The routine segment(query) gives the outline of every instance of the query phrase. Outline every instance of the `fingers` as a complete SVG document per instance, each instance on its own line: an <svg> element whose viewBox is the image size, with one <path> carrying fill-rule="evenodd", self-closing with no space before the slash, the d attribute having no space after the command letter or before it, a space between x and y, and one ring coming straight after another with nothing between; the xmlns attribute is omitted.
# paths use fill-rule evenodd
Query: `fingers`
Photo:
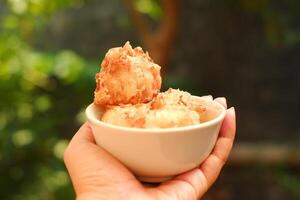
<svg viewBox="0 0 300 200"><path fill-rule="evenodd" d="M70 142L64 153L64 161L72 179L77 178L75 177L80 175L80 169L84 170L87 166L85 164L90 157L91 155L95 155L98 154L98 149L95 143L91 128L88 122L84 123L86 124L83 124L73 137Z"/></svg>
<svg viewBox="0 0 300 200"><path fill-rule="evenodd" d="M213 100L213 99L212 95L206 95L201 97L204 98L208 100Z"/></svg>
<svg viewBox="0 0 300 200"><path fill-rule="evenodd" d="M225 109L227 109L227 105L226 98L224 97L219 97L213 100L219 103L224 106Z"/></svg>
<svg viewBox="0 0 300 200"><path fill-rule="evenodd" d="M71 140L69 144L64 153L64 160L66 164L67 165L72 162L76 161L78 159L78 155L83 154L87 151L88 151L92 148L95 148L96 144L95 145L95 140L93 136L92 131L88 122L85 122L75 134ZM80 154L77 153L80 152Z"/></svg>
<svg viewBox="0 0 300 200"><path fill-rule="evenodd" d="M96 144L89 124L85 123L78 131L74 136L71 141L64 153L64 159L68 169L71 168L80 171L84 171L85 168L92 168L92 167L105 169L113 169L115 166L118 167L122 166L121 163L108 153L102 148Z"/></svg>
<svg viewBox="0 0 300 200"><path fill-rule="evenodd" d="M117 160L103 149L96 144L89 124L85 123L78 131L74 136L71 141L64 153L64 160L72 181L75 189L76 193L80 193L83 191L88 190L89 186L93 185L114 184L117 182L122 181L136 180L134 176Z"/></svg>
<svg viewBox="0 0 300 200"><path fill-rule="evenodd" d="M166 199L179 200L183 200L198 199L207 189L207 184L206 179L202 171L198 168L197 168L178 176L175 178L169 181L163 183L156 189L162 192L166 195Z"/></svg>
<svg viewBox="0 0 300 200"><path fill-rule="evenodd" d="M73 137L71 141L71 143L84 142L95 143L95 140L93 136L91 128L88 122L85 122L80 128L77 132Z"/></svg>
<svg viewBox="0 0 300 200"><path fill-rule="evenodd" d="M233 142L234 136L235 138L236 128L236 116L234 107L232 107L226 111L226 115L223 121L220 132L219 137L223 137L231 139Z"/></svg>
<svg viewBox="0 0 300 200"><path fill-rule="evenodd" d="M216 144L212 153L203 163L200 167L207 180L207 184L209 188L213 183L214 183L218 176L220 172L228 157L232 147L235 135L236 129L235 112L234 108L230 108L227 112L227 113L223 122Z"/></svg>
<svg viewBox="0 0 300 200"><path fill-rule="evenodd" d="M223 105L225 109L227 108L227 104L226 99L225 97L217 97L219 98L215 98L214 101L216 101L222 105ZM209 100L213 100L213 96L211 95L205 95L207 96L202 96L202 98Z"/></svg>

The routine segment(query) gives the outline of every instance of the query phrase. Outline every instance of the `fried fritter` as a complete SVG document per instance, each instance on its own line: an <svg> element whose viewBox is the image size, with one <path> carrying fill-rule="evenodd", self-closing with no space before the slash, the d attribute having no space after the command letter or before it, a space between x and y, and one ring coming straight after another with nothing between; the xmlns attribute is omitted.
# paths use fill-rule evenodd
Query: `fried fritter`
<svg viewBox="0 0 300 200"><path fill-rule="evenodd" d="M96 81L97 85L94 94L94 104L102 106L113 106L129 104L133 104L146 103L150 101L159 93L161 85L160 66L154 63L147 53L144 52L141 47L132 48L128 41L124 46L110 49L106 54L104 59L101 64L101 71L96 74Z"/></svg>
<svg viewBox="0 0 300 200"><path fill-rule="evenodd" d="M201 114L205 112L205 108L200 104L187 92L182 91L178 90L170 89L168 91L158 94L151 102L143 104L120 106L116 106L107 109L103 115L101 120L108 123L121 126L140 128L169 128L186 126L200 123Z"/></svg>
<svg viewBox="0 0 300 200"><path fill-rule="evenodd" d="M128 127L143 128L145 127L145 120L146 116L149 111L149 104L142 104L134 105L128 104L130 105L120 106L114 106L107 109L102 116L101 120L104 122L116 125Z"/></svg>

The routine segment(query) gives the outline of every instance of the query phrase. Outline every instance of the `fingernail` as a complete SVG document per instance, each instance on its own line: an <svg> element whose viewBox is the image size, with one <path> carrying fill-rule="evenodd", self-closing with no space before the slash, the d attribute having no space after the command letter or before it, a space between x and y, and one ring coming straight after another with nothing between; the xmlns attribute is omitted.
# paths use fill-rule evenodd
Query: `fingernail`
<svg viewBox="0 0 300 200"><path fill-rule="evenodd" d="M235 113L235 109L236 108L232 107L228 109L228 111L230 114L234 114Z"/></svg>
<svg viewBox="0 0 300 200"><path fill-rule="evenodd" d="M227 101L225 97L220 97L226 104L227 102Z"/></svg>
<svg viewBox="0 0 300 200"><path fill-rule="evenodd" d="M202 97L205 98L212 100L213 98L213 96L211 95L206 95Z"/></svg>
<svg viewBox="0 0 300 200"><path fill-rule="evenodd" d="M220 101L222 101L224 106L227 106L227 101L225 97L219 97Z"/></svg>

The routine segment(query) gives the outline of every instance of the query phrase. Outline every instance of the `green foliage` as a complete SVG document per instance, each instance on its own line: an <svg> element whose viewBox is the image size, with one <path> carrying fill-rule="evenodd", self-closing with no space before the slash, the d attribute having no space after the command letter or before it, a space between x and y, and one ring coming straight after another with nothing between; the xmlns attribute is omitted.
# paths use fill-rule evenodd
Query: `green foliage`
<svg viewBox="0 0 300 200"><path fill-rule="evenodd" d="M0 128L1 126L0 145L1 150L0 163L0 183L1 187L6 189L0 194L0 199L8 199L8 194L12 200L19 197L10 194L21 194L20 198L25 199L32 199L34 193L38 199L64 199L55 195L59 191L66 187L72 197L72 194L69 180L66 173L62 160L62 153L67 142L64 138L68 137L75 132L74 128L83 122L76 116L81 114L82 110L92 99L92 95L94 87L94 75L98 69L98 63L89 63L71 51L63 50L56 53L43 53L37 52L27 47L23 46L22 48L14 50L14 54L4 53L6 59L1 59L0 70L0 109ZM62 192L62 196L68 193ZM46 198L41 198L45 194ZM8 47L6 50L11 51ZM70 195L67 199L71 199Z"/></svg>
<svg viewBox="0 0 300 200"><path fill-rule="evenodd" d="M81 123L85 120L83 111L86 105L92 101L92 96L95 85L94 76L99 69L98 62L86 60L72 51L63 49L56 52L42 51L33 48L31 44L36 36L41 33L53 14L64 9L78 8L89 0L8 0L0 2L0 146L0 199L10 200L61 199L74 199L74 193L62 160L63 153L69 139ZM251 13L261 17L265 28L266 37L271 44L282 43L290 46L300 44L299 30L292 29L290 25L294 19L294 16L299 16L299 0L289 0L284 3L291 14L287 15L273 8L274 1L268 0L239 0L239 6L247 13ZM154 20L159 20L163 13L158 0L135 0L135 6L138 11L148 16ZM166 79L167 85L177 88L186 89L196 94L197 89L193 87L193 83L182 79L170 77ZM294 191L299 187L299 180L282 174L282 184Z"/></svg>
<svg viewBox="0 0 300 200"><path fill-rule="evenodd" d="M54 194L63 188L67 188L71 197L72 194L69 180L62 162L62 153L67 143L64 138L75 132L74 127L78 126L82 122L82 118L76 116L81 114L82 110L92 99L92 92L94 88L94 75L98 69L96 63L88 63L82 58L70 51L63 50L54 54L44 53L39 53L24 47L1 63L0 81L1 101L0 121L1 131L0 141L1 143L0 186L7 189L0 193L0 199L7 199L7 195L12 193L11 189L13 189L15 194L21 194L22 199L26 199L27 193L29 200L34 193L40 199L61 199ZM48 198L40 198L45 194ZM13 200L16 197L10 196ZM64 192L60 194L68 194Z"/></svg>
<svg viewBox="0 0 300 200"><path fill-rule="evenodd" d="M74 193L62 160L63 151L67 145L67 140L83 120L82 115L83 109L92 99L92 92L94 88L94 74L99 70L98 63L88 61L69 50L61 50L57 52L43 52L35 50L29 46L30 40L46 23L50 15L60 9L76 5L81 2L68 0L63 1L27 0L9 0L6 4L5 15L1 18L0 31L0 120L0 184L1 188L0 199L16 200L21 199L74 199Z"/></svg>
<svg viewBox="0 0 300 200"><path fill-rule="evenodd" d="M151 19L158 21L162 16L162 10L160 6L159 1L155 0L136 0L134 1L136 10L141 13L148 15Z"/></svg>
<svg viewBox="0 0 300 200"><path fill-rule="evenodd" d="M294 171L286 168L287 167L282 166L280 167L278 167L275 172L275 176L277 183L281 185L283 188L287 190L291 193L298 197L300 197L300 190L299 192L300 184L300 176L299 172L292 172Z"/></svg>
<svg viewBox="0 0 300 200"><path fill-rule="evenodd" d="M75 7L82 4L85 0L56 0L52 1L42 0L7 0L9 6L11 11L15 14L21 15L24 14L30 14L36 16L43 16L52 14L57 11L64 8L69 7Z"/></svg>

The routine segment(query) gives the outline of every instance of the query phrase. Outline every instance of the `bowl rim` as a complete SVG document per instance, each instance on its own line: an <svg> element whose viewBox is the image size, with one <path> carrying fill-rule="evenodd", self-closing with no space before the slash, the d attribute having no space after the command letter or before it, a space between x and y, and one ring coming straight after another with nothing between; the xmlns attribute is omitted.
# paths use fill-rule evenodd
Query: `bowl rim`
<svg viewBox="0 0 300 200"><path fill-rule="evenodd" d="M126 132L130 132L141 133L141 132L148 133L164 133L177 132L188 131L202 128L212 126L216 124L221 123L225 117L226 113L226 111L225 107L218 102L216 101L203 98L204 97L193 96L193 97L207 100L216 104L221 108L221 112L218 116L211 120L202 123L185 126L180 127L164 128L153 128L149 129L143 128L136 128L119 126L107 123L104 122L94 117L92 113L96 111L93 110L97 109L97 106L93 103L90 104L86 107L85 112L86 117L89 122L95 125L102 126L106 127L107 128L113 129Z"/></svg>

